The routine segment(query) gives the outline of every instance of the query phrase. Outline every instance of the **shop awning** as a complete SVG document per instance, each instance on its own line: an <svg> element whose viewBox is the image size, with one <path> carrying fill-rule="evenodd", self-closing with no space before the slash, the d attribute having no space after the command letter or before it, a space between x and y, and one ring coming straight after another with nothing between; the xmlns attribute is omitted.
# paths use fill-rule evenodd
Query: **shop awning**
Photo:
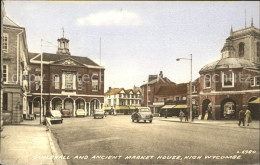
<svg viewBox="0 0 260 165"><path fill-rule="evenodd" d="M170 109L175 107L177 105L165 105L160 109Z"/></svg>
<svg viewBox="0 0 260 165"><path fill-rule="evenodd" d="M109 107L104 107L104 110L111 110L113 108Z"/></svg>
<svg viewBox="0 0 260 165"><path fill-rule="evenodd" d="M258 97L258 98L254 100L249 102L249 103L256 104L260 104L260 97Z"/></svg>
<svg viewBox="0 0 260 165"><path fill-rule="evenodd" d="M182 105L182 104L178 105L177 104L174 108L178 109L176 108L183 109L187 108L187 105L185 104Z"/></svg>
<svg viewBox="0 0 260 165"><path fill-rule="evenodd" d="M133 109L131 110L136 109L136 107L130 106L129 109Z"/></svg>

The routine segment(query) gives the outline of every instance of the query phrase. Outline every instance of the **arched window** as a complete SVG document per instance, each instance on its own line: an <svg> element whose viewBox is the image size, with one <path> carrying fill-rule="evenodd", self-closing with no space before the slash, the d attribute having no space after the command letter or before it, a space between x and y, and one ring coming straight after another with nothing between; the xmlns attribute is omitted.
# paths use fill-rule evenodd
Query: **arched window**
<svg viewBox="0 0 260 165"><path fill-rule="evenodd" d="M244 46L245 44L241 42L239 45L239 57L243 57L244 55Z"/></svg>
<svg viewBox="0 0 260 165"><path fill-rule="evenodd" d="M210 88L211 86L211 76L209 75L205 75L204 80L204 88Z"/></svg>
<svg viewBox="0 0 260 165"><path fill-rule="evenodd" d="M260 57L260 42L257 42L257 57Z"/></svg>

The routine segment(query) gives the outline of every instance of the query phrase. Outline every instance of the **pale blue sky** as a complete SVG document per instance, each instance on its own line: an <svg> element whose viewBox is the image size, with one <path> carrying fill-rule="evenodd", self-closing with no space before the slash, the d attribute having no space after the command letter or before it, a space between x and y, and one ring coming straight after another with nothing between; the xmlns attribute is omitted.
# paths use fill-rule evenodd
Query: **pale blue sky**
<svg viewBox="0 0 260 165"><path fill-rule="evenodd" d="M57 45L57 39L62 36L62 26L65 30L65 35L70 41L70 51L72 55L82 56L86 56L99 63L100 46L98 38L102 37L102 61L101 65L105 67L105 92L109 86L116 87L132 88L134 85L139 86L146 80L149 74L159 74L160 70L164 72L164 76L177 83L188 82L190 79L190 62L185 60L177 62L176 57L190 58L189 54L193 53L193 81L199 76L199 70L208 63L219 59L225 40L229 35L231 24L234 31L241 29L245 27L245 8L246 12L247 27L249 26L252 16L254 19L254 25L259 29L259 2L167 2L148 1L142 2L118 2L114 1L110 2L96 2L92 1L88 2L61 2L5 1L5 8L8 16L21 26L26 28L28 46L30 52L40 52L40 42L41 38L54 44ZM51 47L43 47L43 52L55 53L57 48L49 44L44 44Z"/></svg>

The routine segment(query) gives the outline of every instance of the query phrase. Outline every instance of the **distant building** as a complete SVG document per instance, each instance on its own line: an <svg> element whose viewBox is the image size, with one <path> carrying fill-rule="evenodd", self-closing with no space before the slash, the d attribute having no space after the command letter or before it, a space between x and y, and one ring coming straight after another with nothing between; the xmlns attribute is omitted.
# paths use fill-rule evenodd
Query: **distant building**
<svg viewBox="0 0 260 165"><path fill-rule="evenodd" d="M29 92L28 74L29 66L28 67L29 62L29 58L25 28L21 27L9 18L6 15L3 19L3 31L1 48L2 52L2 74L1 76L3 96L2 100L3 102L3 118L4 124L18 124L23 121L23 116L26 117L28 107L27 96Z"/></svg>
<svg viewBox="0 0 260 165"><path fill-rule="evenodd" d="M221 51L221 59L206 65L200 71L199 86L200 90L199 95L199 110L202 120L209 116L211 113L212 118L218 120L223 119L238 118L238 112L242 109L246 109L250 102L260 97L260 66L260 30L253 25L253 21L252 19L251 26L241 30L235 31L231 28L230 36L226 39L226 43ZM253 118L259 117L259 108L251 109Z"/></svg>
<svg viewBox="0 0 260 165"><path fill-rule="evenodd" d="M145 84L141 85L143 99L142 100L142 106L149 106L151 108L152 112L155 112L155 108L161 106L161 104L154 103L155 98L155 94L161 86L166 85L175 85L175 83L170 80L166 77L163 76L163 72L161 70L159 75L149 75L148 79L148 83L146 82Z"/></svg>
<svg viewBox="0 0 260 165"><path fill-rule="evenodd" d="M58 48L57 53L42 53L43 73L43 92L42 90L43 102L42 112L44 116L47 111L57 109L55 110L68 109L71 113L75 117L76 109L85 109L85 115L92 115L94 109L103 108L104 100L104 68L87 57L77 56L71 55L69 48L69 40L63 36L58 39ZM30 86L31 94L28 98L29 102L29 113L31 114L35 113L40 115L40 93L41 85L40 81L41 71L41 53L30 53L29 57L30 59Z"/></svg>
<svg viewBox="0 0 260 165"><path fill-rule="evenodd" d="M186 102L182 102L183 108L186 109L187 107L186 103L187 97L187 83L184 83L180 84L169 84L160 86L158 90L156 92L154 96L154 100L153 105L162 105L159 107L155 107L154 109L154 113L158 114L160 113L162 109L169 109L172 111L173 111L175 106L173 105L177 105L180 101L184 101ZM174 103L169 105L168 104L169 102Z"/></svg>
<svg viewBox="0 0 260 165"><path fill-rule="evenodd" d="M127 115L128 114L132 114L133 110L137 107L140 107L142 98L141 97L141 91L137 88L133 89L129 89L125 90L124 88L109 88L109 89L105 94L105 110L110 111L110 113L117 114L123 114Z"/></svg>

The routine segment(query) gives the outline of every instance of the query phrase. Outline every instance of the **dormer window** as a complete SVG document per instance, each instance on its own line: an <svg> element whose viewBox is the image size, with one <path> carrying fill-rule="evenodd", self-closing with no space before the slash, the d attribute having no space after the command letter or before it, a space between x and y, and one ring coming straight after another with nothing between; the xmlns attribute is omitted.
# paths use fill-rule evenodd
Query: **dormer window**
<svg viewBox="0 0 260 165"><path fill-rule="evenodd" d="M245 44L241 42L239 45L239 57L244 57L244 46Z"/></svg>

